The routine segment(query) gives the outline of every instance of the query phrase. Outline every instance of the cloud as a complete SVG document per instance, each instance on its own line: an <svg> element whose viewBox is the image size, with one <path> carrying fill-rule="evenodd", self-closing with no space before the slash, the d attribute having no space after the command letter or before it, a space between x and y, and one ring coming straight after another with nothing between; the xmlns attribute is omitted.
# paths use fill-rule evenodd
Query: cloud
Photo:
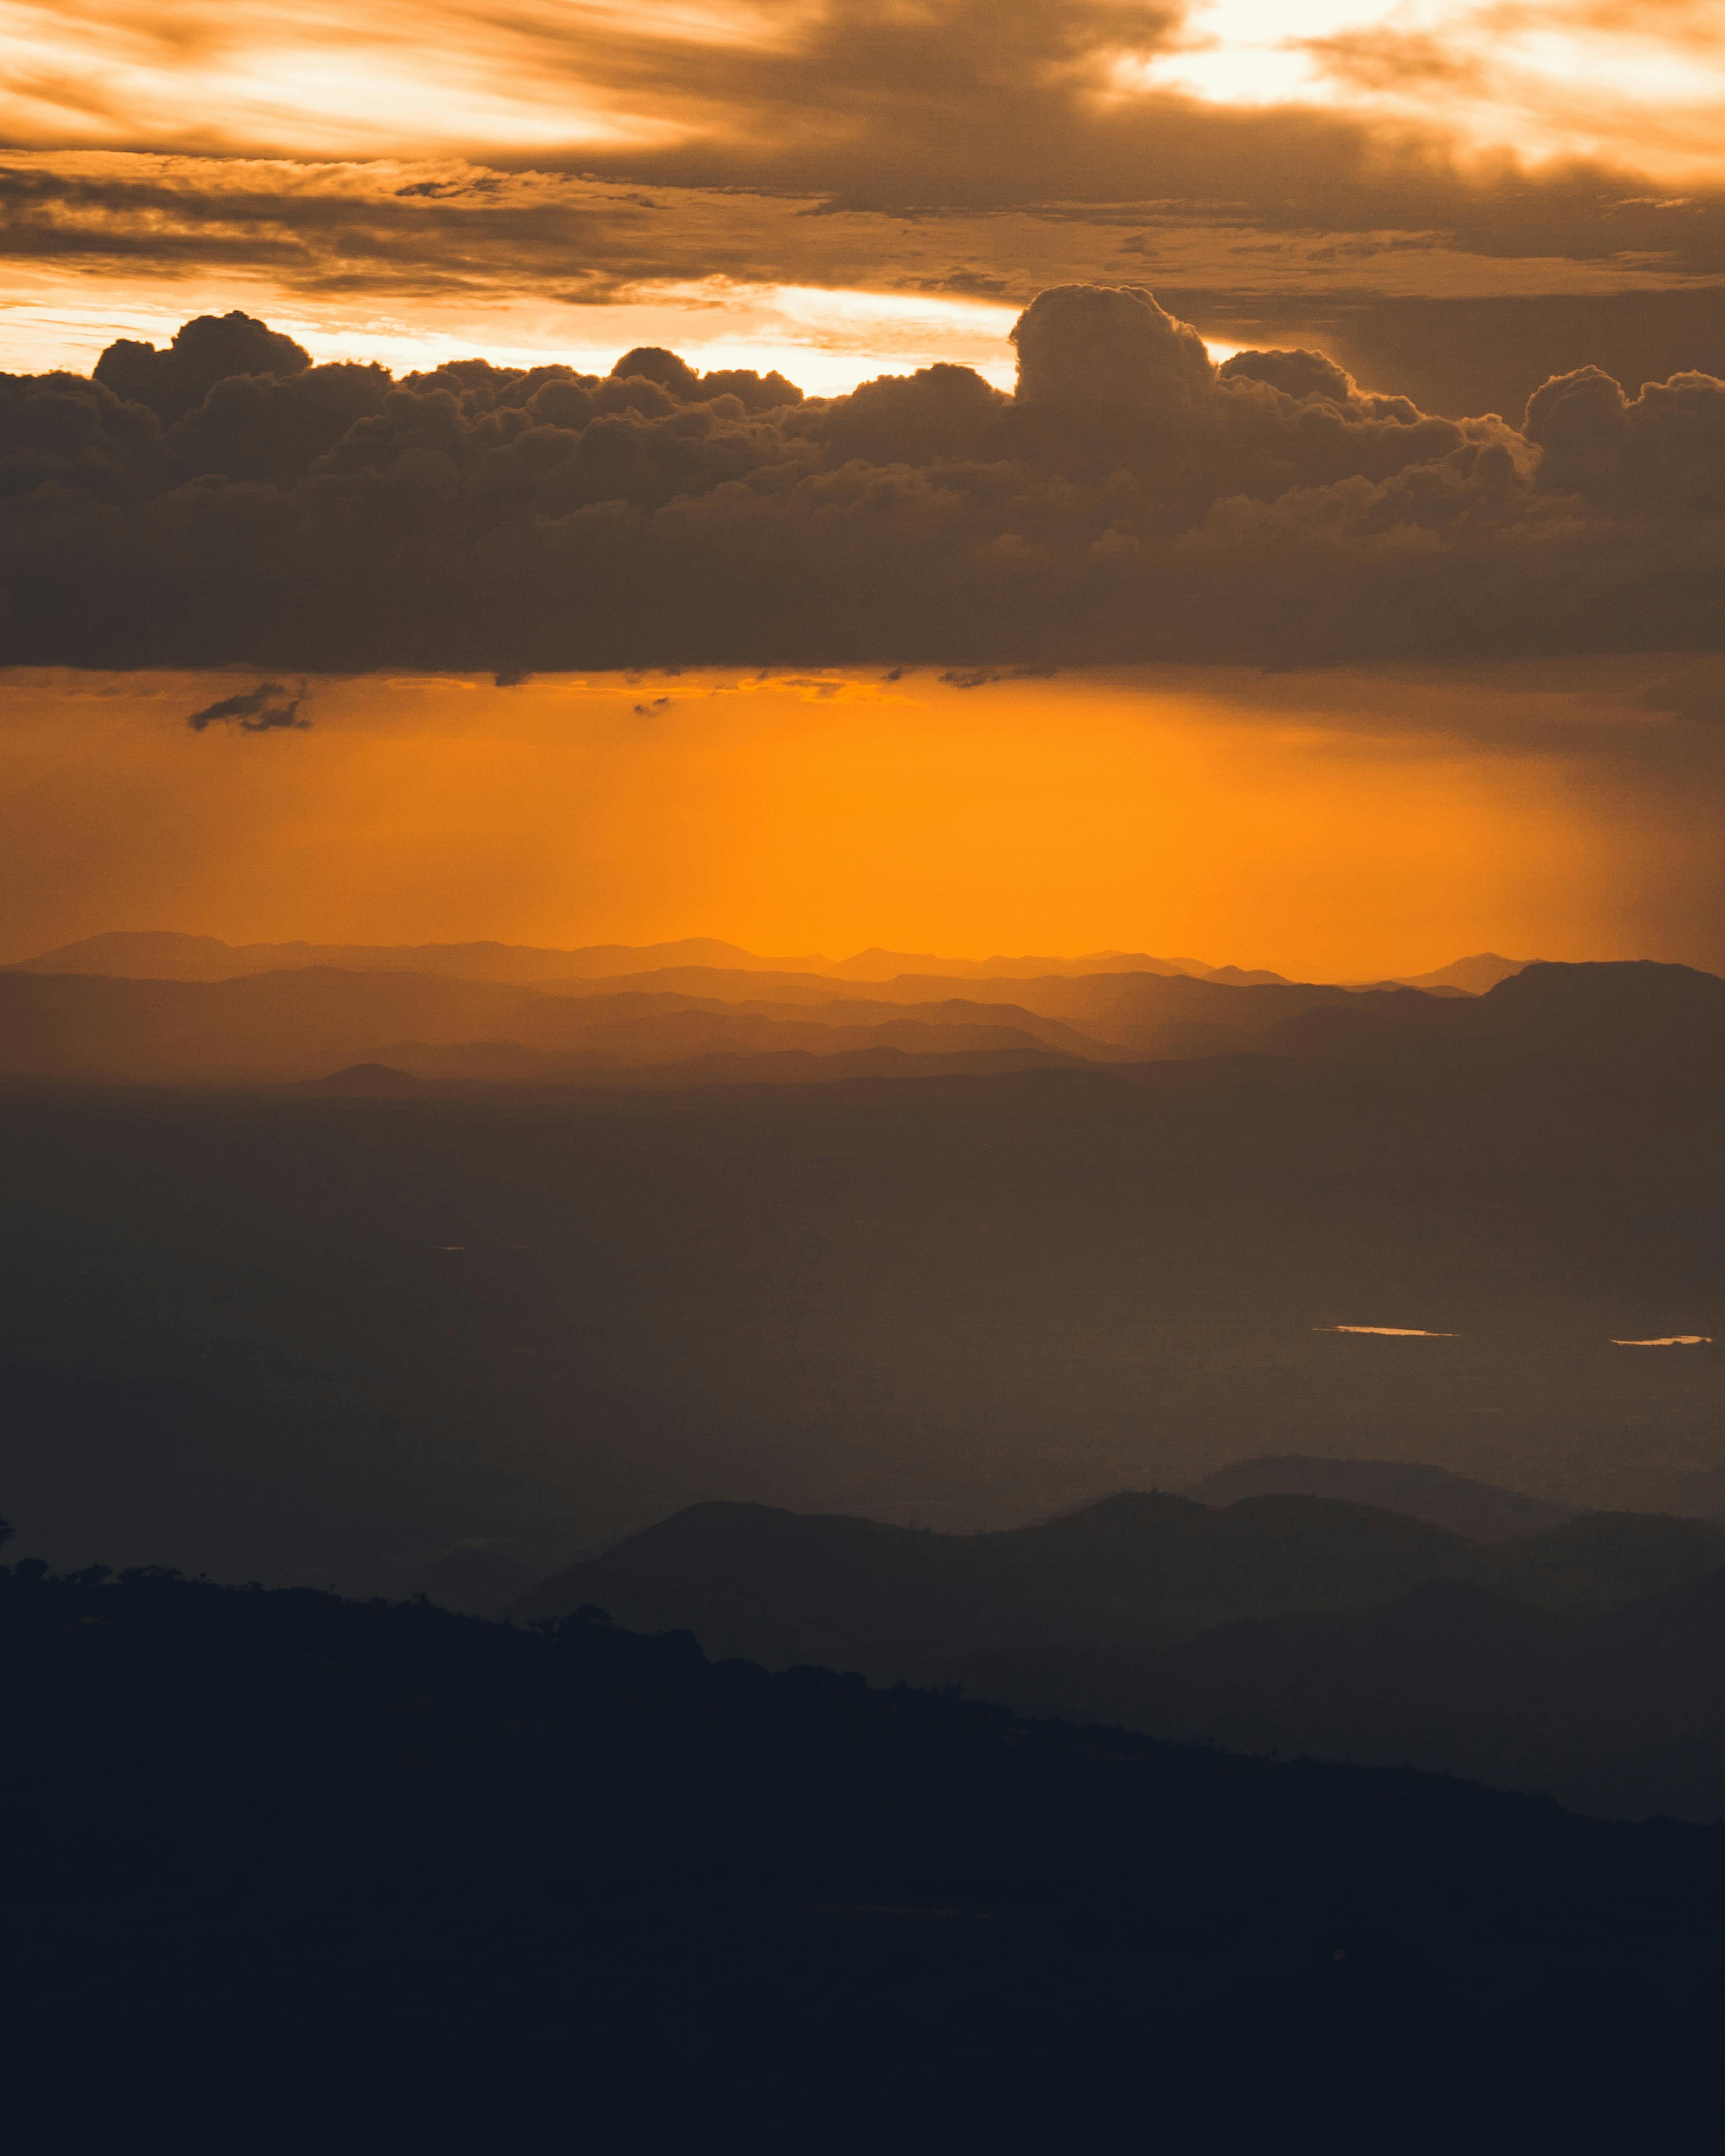
<svg viewBox="0 0 1725 2156"><path fill-rule="evenodd" d="M587 666L936 665L961 671L1152 660L1266 665L1717 647L1725 543L1725 381L1691 372L1629 395L1598 369L1580 368L1539 388L1524 421L1435 417L1406 398L1364 391L1320 353L1248 351L1213 367L1198 338L1142 289L1078 286L1040 294L1016 327L1020 392L1007 398L968 369L942 365L809 400L773 376L697 372L657 349L629 353L609 377L465 361L396 381L376 367L301 367L220 380L177 419L113 394L108 374L0 378L0 658L14 664L486 671L502 677ZM200 348L208 331L192 324L171 349Z"/></svg>
<svg viewBox="0 0 1725 2156"><path fill-rule="evenodd" d="M214 723L236 726L241 732L259 733L280 730L307 730L311 722L299 716L305 693L304 684L295 695L277 682L262 682L252 691L238 693L218 701L187 716L186 723L193 732L202 733Z"/></svg>
<svg viewBox="0 0 1725 2156"><path fill-rule="evenodd" d="M944 685L967 690L993 685L1003 680L1037 678L1050 679L1059 670L1055 668L1023 666L1003 668L990 665L946 670L938 677ZM900 670L896 670L887 679L896 679Z"/></svg>
<svg viewBox="0 0 1725 2156"><path fill-rule="evenodd" d="M1021 403L1128 405L1169 411L1201 402L1212 392L1215 371L1199 333L1166 312L1143 288L1067 285L1040 294L1010 332L1018 357L1018 396Z"/></svg>
<svg viewBox="0 0 1725 2156"><path fill-rule="evenodd" d="M1176 315L1228 344L1316 344L1373 386L1404 391L1430 411L1515 413L1546 377L1592 360L1632 388L1688 366L1725 370L1725 195L1707 181L1685 187L1682 208L1637 173L1573 165L1514 177L1460 171L1443 156L1386 148L1337 117L1157 108L1089 173L1026 154L998 187L983 172L907 181L906 201L860 198L860 144L843 128L809 134L801 177L765 166L721 187L685 178L664 193L669 214L644 209L625 171L490 170L450 158L415 166L135 155L9 157L0 169L0 254L27 284L153 315L174 291L232 289L258 311L327 326L380 319L463 335L480 318L515 346L589 350L604 305L692 306L698 335L751 334L748 311L776 286L845 288L1027 303L1040 288L1065 282L1152 282ZM968 113L928 128L942 157L988 134ZM903 177L926 147L880 141L879 171ZM989 265L983 282L953 282L964 258ZM1071 133L1081 146L1116 124L1111 118Z"/></svg>
<svg viewBox="0 0 1725 2156"><path fill-rule="evenodd" d="M239 377L291 377L311 368L311 356L302 346L237 309L221 317L201 316L181 326L165 351L136 340L121 339L104 351L94 377L121 400L146 406L170 424L199 407L216 384Z"/></svg>

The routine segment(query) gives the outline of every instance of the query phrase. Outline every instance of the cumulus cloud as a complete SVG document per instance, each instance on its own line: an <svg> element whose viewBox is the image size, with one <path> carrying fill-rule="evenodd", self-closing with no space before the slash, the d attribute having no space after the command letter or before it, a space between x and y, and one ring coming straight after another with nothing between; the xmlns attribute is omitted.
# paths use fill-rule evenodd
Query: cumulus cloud
<svg viewBox="0 0 1725 2156"><path fill-rule="evenodd" d="M504 678L570 667L933 663L963 670L1153 659L1268 665L1716 646L1725 546L1725 381L1691 372L1630 394L1586 367L1540 388L1523 420L1437 418L1403 396L1366 393L1331 361L1308 351L1245 352L1214 368L1195 335L1141 288L1066 285L1041 293L1018 322L1019 393L1004 397L967 368L941 365L822 400L772 375L697 373L675 354L643 347L605 377L467 360L395 381L380 367L303 366L297 347L242 316L217 322L249 371L210 382L199 403L168 417L183 391L136 347L95 375L0 378L0 655L13 663L486 670ZM165 357L213 349L216 330L191 323ZM116 365L157 402L116 394Z"/></svg>
<svg viewBox="0 0 1725 2156"><path fill-rule="evenodd" d="M187 728L200 734L216 723L231 726L245 733L259 733L282 730L305 730L311 722L299 716L305 693L304 684L297 693L290 692L282 684L262 681L251 691L240 692L215 701L187 716Z"/></svg>
<svg viewBox="0 0 1725 2156"><path fill-rule="evenodd" d="M1170 411L1201 402L1213 389L1215 370L1198 331L1168 314L1142 287L1065 286L1041 293L1019 318L1010 335L1018 356L1018 398L1021 403L1124 405Z"/></svg>
<svg viewBox="0 0 1725 2156"><path fill-rule="evenodd" d="M291 377L311 368L311 355L295 341L236 309L223 317L201 316L183 325L164 351L142 341L124 338L106 347L95 369L95 378L123 401L144 405L169 424L199 407L216 384L237 377Z"/></svg>
<svg viewBox="0 0 1725 2156"><path fill-rule="evenodd" d="M301 321L364 312L418 325L528 311L536 346L561 311L570 336L587 346L600 305L663 301L665 291L699 288L706 335L731 304L744 311L774 285L946 292L1026 304L1041 287L1068 280L1153 283L1172 312L1229 346L1318 346L1373 387L1400 390L1430 412L1516 413L1545 378L1592 361L1633 389L1687 367L1725 372L1725 317L1715 279L1725 272L1725 195L1691 188L1678 208L1635 175L1563 167L1490 185L1429 157L1403 159L1312 120L1158 110L1153 125L1141 118L1095 170L1067 169L1062 143L1094 148L1116 125L1061 123L1033 161L1015 153L1006 190L976 170L916 176L911 141L879 141L877 169L908 188L909 221L887 198L863 204L853 163L870 154L868 129L763 127L755 146L802 143L806 172L737 173L728 187L697 183L693 167L659 197L583 170L494 170L455 160L341 163L120 154L13 156L0 168L0 254L27 283L60 281L114 309L159 304L168 280L204 290L230 277ZM920 140L945 155L1023 138L1029 118L985 121L981 111L929 115ZM1476 298L1485 258L1522 293Z"/></svg>

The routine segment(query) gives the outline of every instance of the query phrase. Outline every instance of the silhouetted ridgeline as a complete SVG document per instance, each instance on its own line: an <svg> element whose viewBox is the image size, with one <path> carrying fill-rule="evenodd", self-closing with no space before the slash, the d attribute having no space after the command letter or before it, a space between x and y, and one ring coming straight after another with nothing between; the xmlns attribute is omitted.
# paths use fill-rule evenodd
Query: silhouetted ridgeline
<svg viewBox="0 0 1725 2156"><path fill-rule="evenodd" d="M1421 1463L1395 1460L1342 1460L1287 1455L1236 1462L1206 1477L1183 1494L1209 1506L1230 1505L1249 1496L1282 1494L1332 1498L1403 1513L1483 1543L1532 1534L1574 1518L1579 1508L1540 1500Z"/></svg>
<svg viewBox="0 0 1725 2156"><path fill-rule="evenodd" d="M977 979L1144 972L1216 979L1231 985L1278 982L1275 972L1110 950L1081 956L956 959L872 947L837 961L814 955L764 957L716 938L693 937L644 946L611 944L560 948L508 945L495 942L388 946L311 943L303 940L235 946L217 938L171 932L126 931L95 934L16 963L11 970L143 978L210 981L310 966L365 972L413 972L521 985L692 968L712 971L798 973L879 984L906 974ZM1483 989L1526 963L1483 952L1404 984L1422 986L1455 979L1467 989Z"/></svg>
<svg viewBox="0 0 1725 2156"><path fill-rule="evenodd" d="M1595 1513L1535 1536L1480 1545L1409 1517L1333 1500L1268 1494L1215 1509L1181 1497L1127 1494L1044 1527L965 1537L741 1506L709 1505L685 1512L531 1592L518 1607L526 1616L597 1603L632 1625L690 1627L712 1653L853 1666L877 1681L963 1682L983 1697L1249 1749L1423 1767L1550 1794L1604 1813L1725 1818L1725 1524L1644 1516Z"/></svg>
<svg viewBox="0 0 1725 2156"><path fill-rule="evenodd" d="M581 2136L602 2147L852 2150L1158 2147L1174 2152L1500 2152L1701 2148L1725 2091L1717 2037L1725 1840L1692 1828L1606 1826L1545 1804L1414 1775L1243 1760L1103 1730L1032 1725L954 1697L705 1659L686 1634L642 1638L582 1615L532 1633L406 1606L203 1585L154 1572L59 1580L0 1572L0 1650L6 1669L8 1919L0 1943L12 2118L75 2120L74 2136L167 2117L185 2145L480 2145Z"/></svg>
<svg viewBox="0 0 1725 2156"><path fill-rule="evenodd" d="M1717 1081L1725 1070L1725 980L1686 968L1643 963L1525 966L1478 995L1394 986L1357 989L1238 975L1233 981L1147 970L988 978L911 973L839 984L828 973L690 963L620 973L614 952L567 954L571 972L554 980L544 963L564 954L459 947L449 952L449 973L431 971L427 953L357 952L357 964L305 963L306 946L275 970L210 978L140 978L100 938L89 971L49 972L41 961L0 971L0 1078L210 1084L316 1077L372 1062L431 1079L556 1083L651 1070L685 1079L839 1075L872 1052L871 1075L940 1068L941 1057L975 1070L1253 1054L1295 1064L1355 1064L1434 1072L1451 1081L1529 1059L1630 1077ZM196 973L208 957L200 949L185 963Z"/></svg>

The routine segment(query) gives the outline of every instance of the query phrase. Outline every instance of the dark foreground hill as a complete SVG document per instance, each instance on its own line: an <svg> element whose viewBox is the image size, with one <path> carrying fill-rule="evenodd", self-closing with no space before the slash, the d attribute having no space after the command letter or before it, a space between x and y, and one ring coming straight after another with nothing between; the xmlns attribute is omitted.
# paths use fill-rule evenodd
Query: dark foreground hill
<svg viewBox="0 0 1725 2156"><path fill-rule="evenodd" d="M408 1606L202 1585L157 1573L47 1581L0 1574L0 1652L6 1676L8 1919L0 1948L10 2118L66 2146L162 2133L184 2147L745 2147L758 2150L1312 2152L1312 2156L1676 2151L1708 2147L1725 2082L1720 2047L1725 1837L1671 1825L1618 1826L1432 1777L1240 1759L1104 1730L1032 1725L954 1697L705 1660L687 1635L640 1638L583 1616L531 1633Z"/></svg>

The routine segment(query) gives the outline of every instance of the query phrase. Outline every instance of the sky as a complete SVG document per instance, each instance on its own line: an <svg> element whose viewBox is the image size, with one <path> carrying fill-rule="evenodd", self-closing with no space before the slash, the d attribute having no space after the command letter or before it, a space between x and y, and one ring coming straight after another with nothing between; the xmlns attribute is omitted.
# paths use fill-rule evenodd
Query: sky
<svg viewBox="0 0 1725 2156"><path fill-rule="evenodd" d="M1491 668L1461 684L1448 669L1271 675L1208 668L1083 670L1048 680L843 670L547 676L501 690L485 676L374 675L285 687L295 721L247 735L241 718L188 727L193 712L256 693L245 675L19 673L0 721L0 961L116 927L169 927L234 940L458 941L477 937L554 947L712 933L764 954L843 956L874 946L952 957L1129 950L1332 980L1432 969L1468 950L1563 959L1661 955L1725 968L1725 873L1692 797L1721 781L1717 737L1646 710L1644 663L1607 668Z"/></svg>
<svg viewBox="0 0 1725 2156"><path fill-rule="evenodd" d="M1711 861L1725 703L1717 602L1725 531L1725 4L1362 0L788 0L457 4L0 0L0 556L4 955L111 926L389 940L489 935L555 942L716 933L764 947L1147 948L1336 977L1421 968L1473 948L1725 963Z"/></svg>
<svg viewBox="0 0 1725 2156"><path fill-rule="evenodd" d="M523 0L505 12L445 0L273 0L239 11L196 0L7 0L0 10L8 268L0 364L87 366L116 334L160 336L200 310L240 305L295 335L317 358L380 357L398 369L477 350L515 363L547 356L592 366L640 342L673 343L706 367L768 364L824 394L904 363L961 360L1012 386L1000 343L1014 315L1044 285L1080 279L1146 282L1223 351L1271 328L1325 331L1371 375L1429 345L1418 301L1486 303L1447 390L1502 389L1516 372L1507 344L1574 340L1559 300L1610 322L1630 296L1653 301L1636 336L1661 376L1697 323L1717 356L1725 104L1725 8L1718 1L1206 0L692 0L644 9L607 0ZM1438 383L1371 382L1415 394Z"/></svg>

